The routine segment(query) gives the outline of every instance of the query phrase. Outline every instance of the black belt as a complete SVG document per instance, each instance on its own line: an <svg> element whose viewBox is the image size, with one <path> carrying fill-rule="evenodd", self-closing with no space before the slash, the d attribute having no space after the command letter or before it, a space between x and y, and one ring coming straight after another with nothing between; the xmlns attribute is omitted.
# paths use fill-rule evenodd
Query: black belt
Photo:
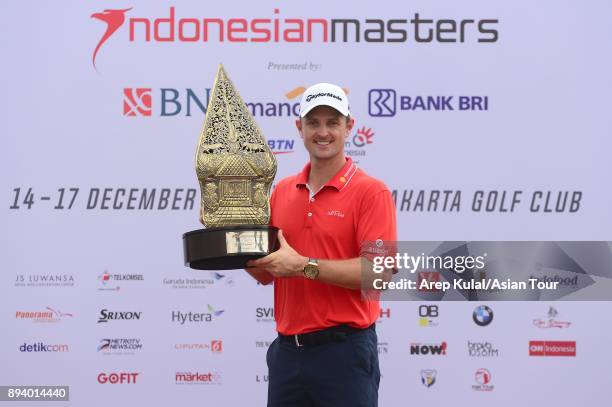
<svg viewBox="0 0 612 407"><path fill-rule="evenodd" d="M357 328L346 325L340 325L304 334L288 335L283 335L279 333L279 340L282 342L289 342L294 344L299 347L304 346L315 346L333 342L341 342L346 340L347 336L362 332L369 330L375 330L375 324L373 324L367 328Z"/></svg>

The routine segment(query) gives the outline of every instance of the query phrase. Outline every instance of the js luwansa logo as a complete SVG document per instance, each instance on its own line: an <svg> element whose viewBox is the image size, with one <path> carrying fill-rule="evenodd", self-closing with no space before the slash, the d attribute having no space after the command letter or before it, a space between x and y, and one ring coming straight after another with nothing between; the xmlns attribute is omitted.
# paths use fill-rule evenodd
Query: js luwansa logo
<svg viewBox="0 0 612 407"><path fill-rule="evenodd" d="M403 14L396 17L383 19L371 17L355 16L343 18L329 18L318 16L284 16L279 8L275 8L271 13L245 18L240 18L224 16L184 15L171 5L166 14L154 16L144 16L132 7L109 9L93 13L90 17L103 23L105 27L93 51L92 64L95 70L98 55L105 44L125 41L131 44L142 43L190 43L196 46L205 46L210 43L283 43L287 44L354 43L384 44L389 43L467 43L486 44L495 43L499 40L498 18L478 18L470 17L462 19L436 18L416 12Z"/></svg>

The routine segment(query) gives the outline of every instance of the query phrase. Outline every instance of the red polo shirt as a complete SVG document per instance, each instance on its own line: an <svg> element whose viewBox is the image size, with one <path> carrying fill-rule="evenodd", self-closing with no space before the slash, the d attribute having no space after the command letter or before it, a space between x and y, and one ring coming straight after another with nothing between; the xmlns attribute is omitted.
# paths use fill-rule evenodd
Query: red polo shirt
<svg viewBox="0 0 612 407"><path fill-rule="evenodd" d="M395 207L389 190L383 182L369 176L348 158L343 168L311 198L307 184L310 171L310 162L299 174L282 179L276 186L271 196L271 224L282 229L287 242L301 255L318 259L347 259L359 257L361 244L365 241L396 241L396 222ZM348 289L301 277L275 278L274 283L274 304L277 329L281 334L290 335L310 332L341 324L364 328L375 322L379 315L379 301L362 300L360 290Z"/></svg>

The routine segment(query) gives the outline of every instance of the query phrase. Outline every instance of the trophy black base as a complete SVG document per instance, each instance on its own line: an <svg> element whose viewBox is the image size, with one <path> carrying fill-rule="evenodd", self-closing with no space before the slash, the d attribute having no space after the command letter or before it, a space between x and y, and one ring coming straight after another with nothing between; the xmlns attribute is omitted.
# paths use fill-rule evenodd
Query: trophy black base
<svg viewBox="0 0 612 407"><path fill-rule="evenodd" d="M278 237L278 228L267 225L251 225L247 226L233 226L193 230L183 234L183 244L185 265L193 269L204 270L221 270L242 269L246 267L247 261L263 257L277 250L279 246Z"/></svg>

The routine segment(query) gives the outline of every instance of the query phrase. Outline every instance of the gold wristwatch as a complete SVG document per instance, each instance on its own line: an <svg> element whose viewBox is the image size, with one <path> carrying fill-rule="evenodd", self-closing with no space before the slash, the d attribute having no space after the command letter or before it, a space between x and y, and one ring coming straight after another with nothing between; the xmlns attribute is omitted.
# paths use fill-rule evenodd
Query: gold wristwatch
<svg viewBox="0 0 612 407"><path fill-rule="evenodd" d="M308 263L304 266L303 271L304 277L313 280L317 279L319 272L318 261L317 259L309 258Z"/></svg>

